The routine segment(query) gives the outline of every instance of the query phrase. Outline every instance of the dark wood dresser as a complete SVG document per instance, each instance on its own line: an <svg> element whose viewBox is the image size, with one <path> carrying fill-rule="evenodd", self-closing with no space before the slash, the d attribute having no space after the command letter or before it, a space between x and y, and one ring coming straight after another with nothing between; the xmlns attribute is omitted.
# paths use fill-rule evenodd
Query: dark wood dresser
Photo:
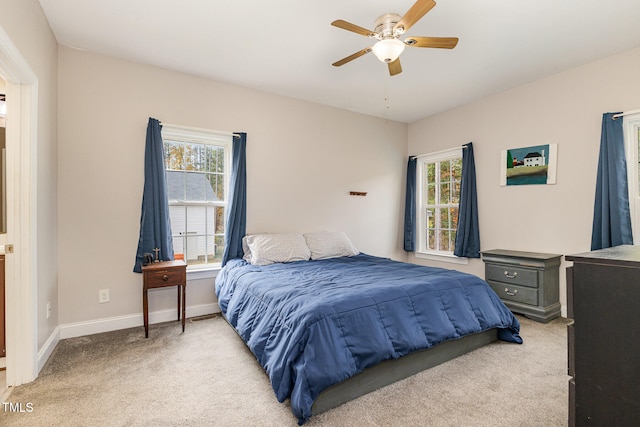
<svg viewBox="0 0 640 427"><path fill-rule="evenodd" d="M561 310L561 305L559 301L559 266L563 255L495 249L482 252L482 257L485 264L485 279L512 312L522 314L533 320L545 323L560 316Z"/></svg>
<svg viewBox="0 0 640 427"><path fill-rule="evenodd" d="M568 363L570 379L569 384L569 426L640 426L640 246L623 245L617 247L566 256L566 260L573 261L573 267L567 268L567 292L568 316L573 317L574 322L568 326Z"/></svg>

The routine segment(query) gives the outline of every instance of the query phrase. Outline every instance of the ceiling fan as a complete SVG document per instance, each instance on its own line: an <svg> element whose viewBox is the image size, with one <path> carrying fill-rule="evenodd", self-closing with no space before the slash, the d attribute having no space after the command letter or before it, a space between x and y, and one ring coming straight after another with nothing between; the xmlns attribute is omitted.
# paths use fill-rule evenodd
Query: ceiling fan
<svg viewBox="0 0 640 427"><path fill-rule="evenodd" d="M458 37L428 37L410 36L403 41L398 38L407 31L419 20L436 5L435 0L418 0L402 17L395 13L388 13L381 16L375 21L374 32L343 20L337 20L331 23L333 26L357 33L378 40L374 45L361 50L332 64L337 67L341 66L370 52L374 53L379 60L388 64L389 73L392 77L402 72L399 56L403 51L405 46L414 47L453 49L458 43Z"/></svg>

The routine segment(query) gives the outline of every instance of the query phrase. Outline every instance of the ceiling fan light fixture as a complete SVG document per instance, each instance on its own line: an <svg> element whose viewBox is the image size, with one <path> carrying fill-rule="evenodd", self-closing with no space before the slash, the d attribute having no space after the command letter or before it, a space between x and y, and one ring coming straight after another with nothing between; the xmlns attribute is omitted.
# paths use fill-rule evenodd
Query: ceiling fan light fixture
<svg viewBox="0 0 640 427"><path fill-rule="evenodd" d="M387 38L377 42L372 48L373 52L378 59L383 62L388 63L395 61L400 55L403 51L405 47L404 43L396 38Z"/></svg>

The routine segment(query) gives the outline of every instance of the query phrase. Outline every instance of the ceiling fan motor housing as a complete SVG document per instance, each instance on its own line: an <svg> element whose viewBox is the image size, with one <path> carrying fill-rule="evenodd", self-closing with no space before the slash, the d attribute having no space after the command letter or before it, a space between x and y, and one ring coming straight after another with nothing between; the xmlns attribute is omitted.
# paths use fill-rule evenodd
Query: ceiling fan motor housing
<svg viewBox="0 0 640 427"><path fill-rule="evenodd" d="M398 36L394 32L394 28L401 18L401 16L395 13L387 13L377 18L375 22L375 26L374 30L376 34L376 38L380 40L387 38L394 38Z"/></svg>

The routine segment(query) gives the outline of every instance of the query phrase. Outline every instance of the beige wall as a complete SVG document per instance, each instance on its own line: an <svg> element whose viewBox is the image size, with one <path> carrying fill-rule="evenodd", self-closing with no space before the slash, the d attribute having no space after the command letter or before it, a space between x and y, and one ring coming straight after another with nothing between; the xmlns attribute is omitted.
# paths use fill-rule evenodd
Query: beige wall
<svg viewBox="0 0 640 427"><path fill-rule="evenodd" d="M57 273L57 146L56 138L57 126L57 44L39 4L38 0L0 0L0 25L9 36L38 78L37 88L38 104L37 142L35 163L37 179L36 184L37 250L36 268L37 274L37 306L36 310L38 345L39 350L58 326L58 313L55 309L58 300ZM54 308L50 318L46 319L46 305L49 300Z"/></svg>
<svg viewBox="0 0 640 427"><path fill-rule="evenodd" d="M590 244L596 174L602 113L640 109L640 79L636 76L640 66L640 48L602 60L591 63L411 124L409 128L409 154L420 154L452 147L473 141L476 162L481 245L482 250L498 248L561 254L565 255L590 250ZM514 147L523 147L548 143L558 143L557 185L499 186L500 151ZM479 260L472 260L465 270L484 277L484 264ZM565 263L561 268L561 301L565 310ZM422 262L411 255L410 261Z"/></svg>
<svg viewBox="0 0 640 427"><path fill-rule="evenodd" d="M254 91L205 79L71 49L60 46L59 113L59 247L60 323L65 324L141 313L141 276L132 272L138 237L143 180L144 144L147 121L150 116L167 123L220 130L247 132L248 232L306 231L328 229L346 231L359 249L368 253L403 259L406 255L400 250L404 165L407 153L407 125L352 113L311 103ZM197 280L189 284L187 302L189 306L212 303L215 299L212 280ZM175 303L175 292L156 291L150 294L151 310L171 309ZM110 288L111 303L98 304L98 289ZM350 190L367 191L367 197L348 196Z"/></svg>

